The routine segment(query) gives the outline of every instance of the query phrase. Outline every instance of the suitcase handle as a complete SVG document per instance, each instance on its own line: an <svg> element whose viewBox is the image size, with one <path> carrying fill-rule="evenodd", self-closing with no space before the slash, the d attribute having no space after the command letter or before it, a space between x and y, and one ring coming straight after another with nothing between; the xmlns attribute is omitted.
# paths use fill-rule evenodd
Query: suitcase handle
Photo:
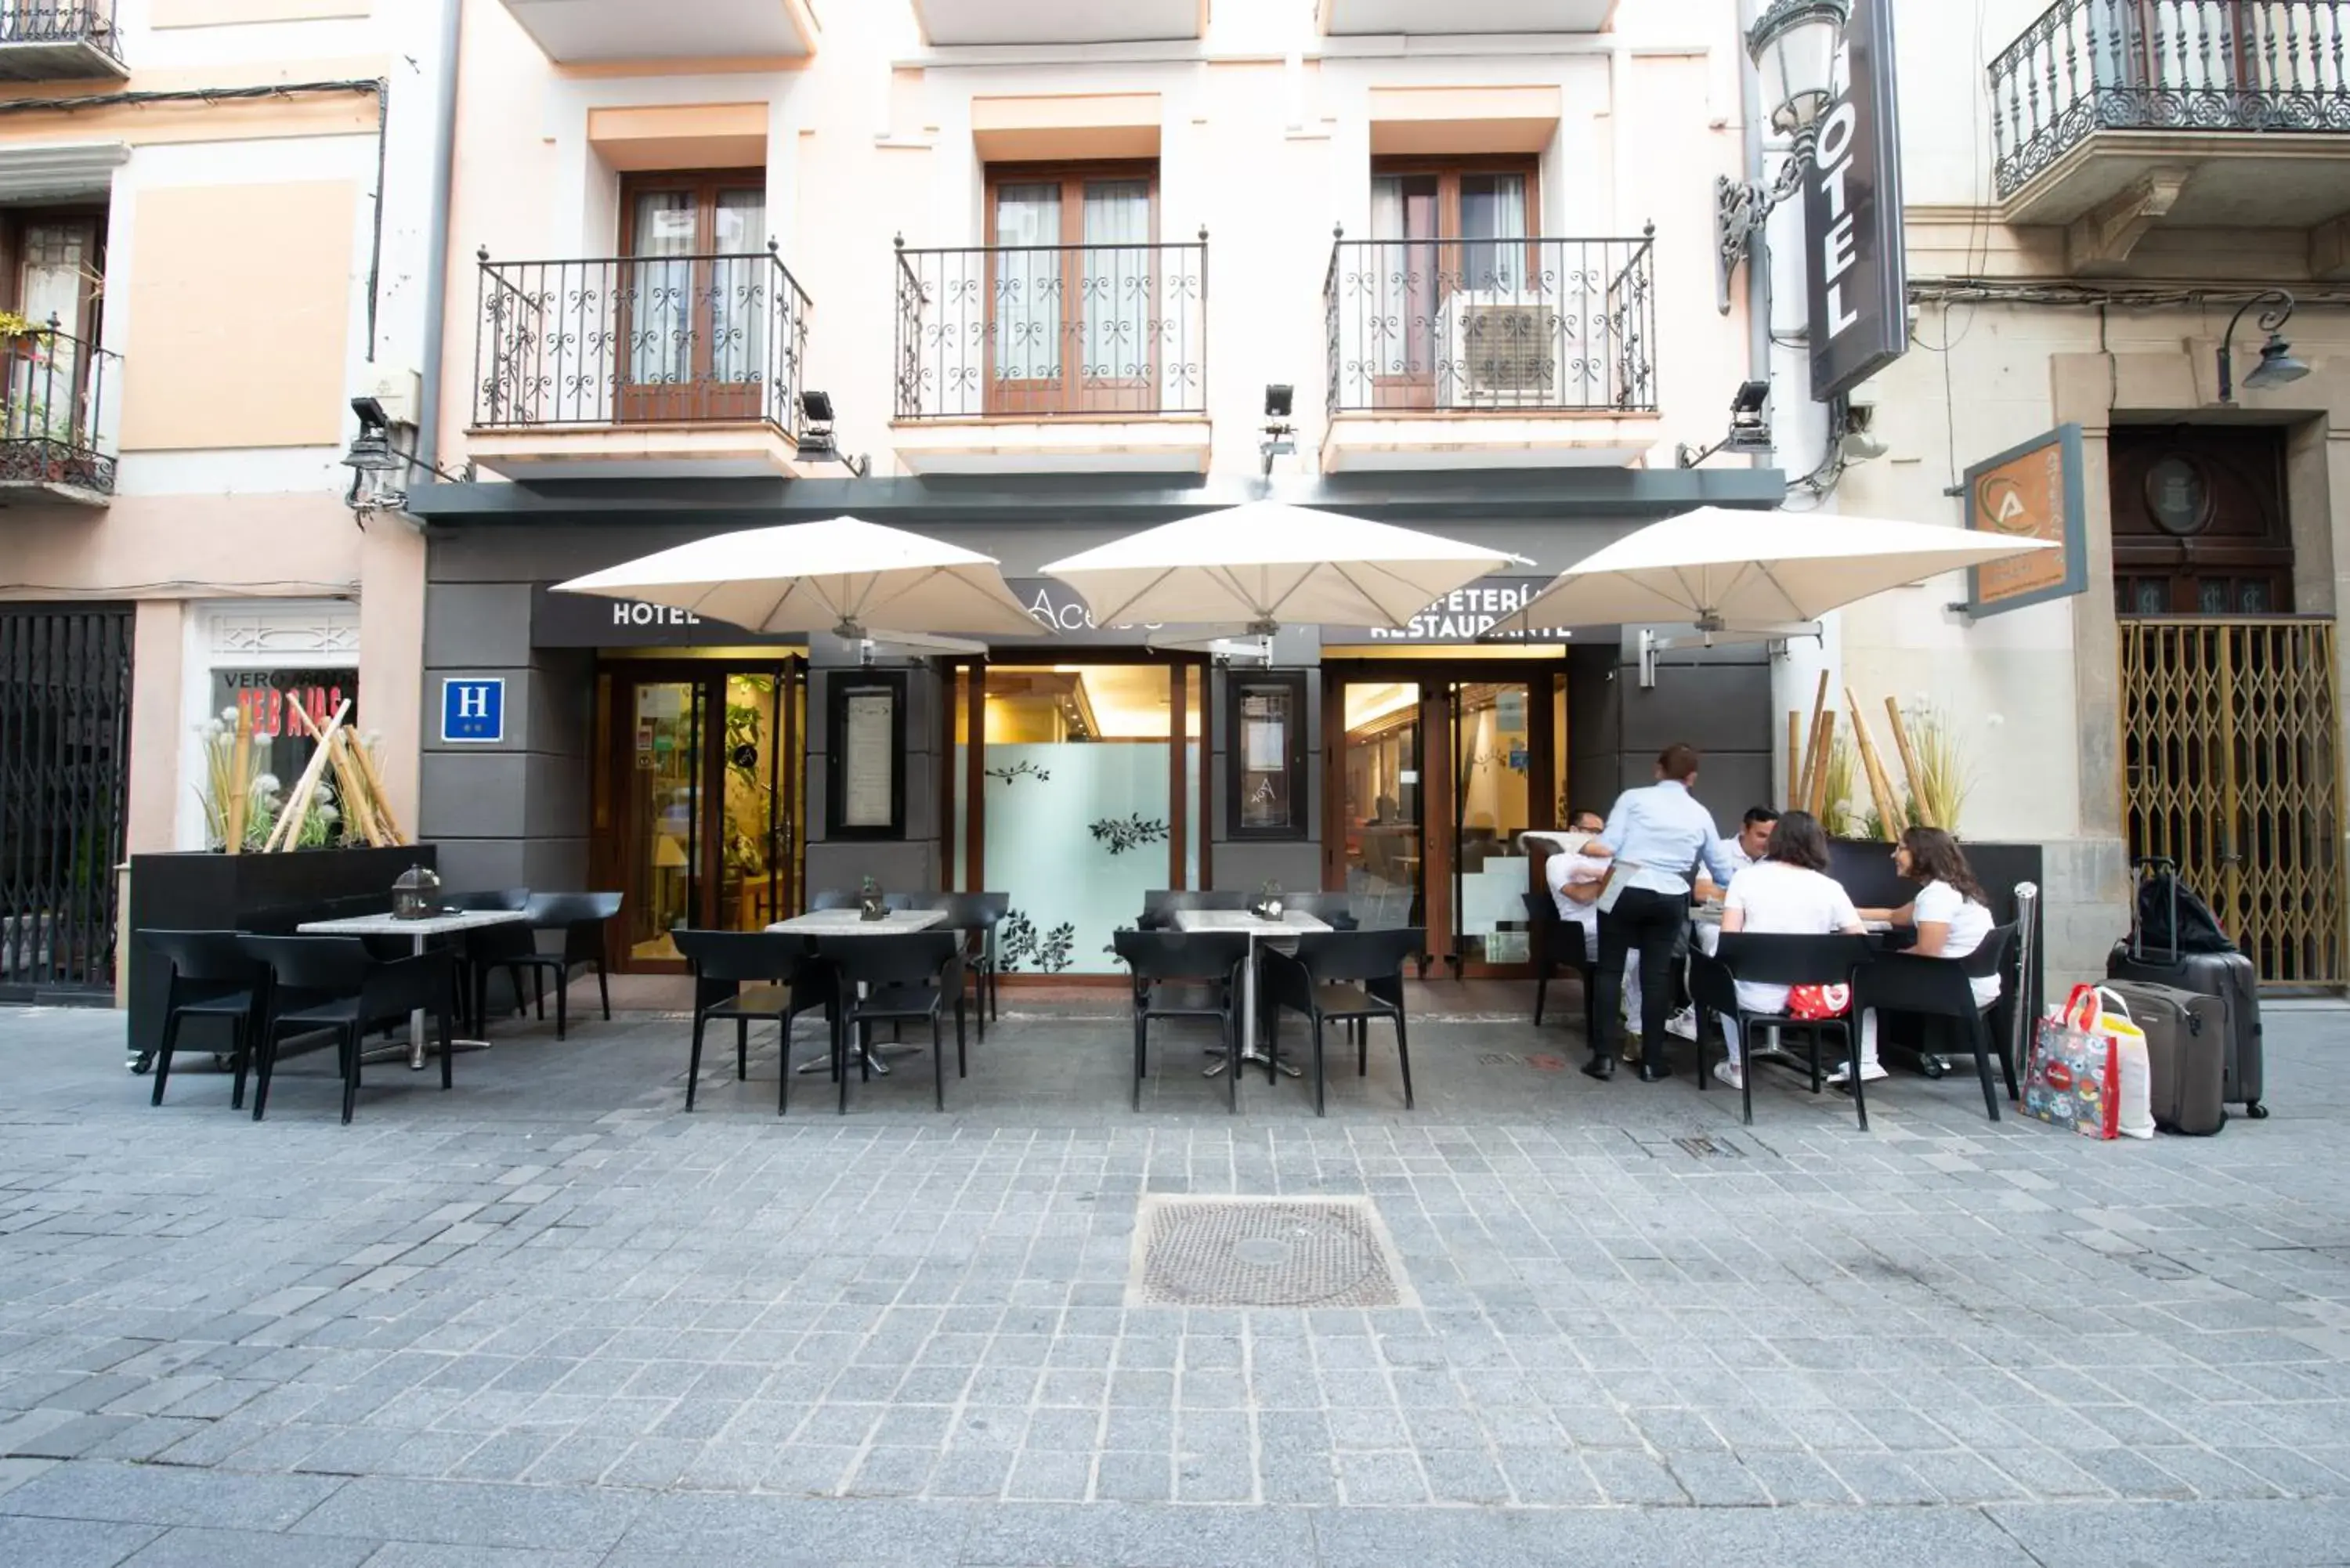
<svg viewBox="0 0 2350 1568"><path fill-rule="evenodd" d="M2129 953L2134 961L2148 961L2143 929L2139 918L2141 900L2138 896L2152 875L2168 874L2170 908L2169 928L2172 942L2168 958L2159 961L2176 964L2183 954L2179 940L2178 904L2179 884L2178 861L2168 857L2148 857L2136 862L2137 883L2132 901Z"/></svg>

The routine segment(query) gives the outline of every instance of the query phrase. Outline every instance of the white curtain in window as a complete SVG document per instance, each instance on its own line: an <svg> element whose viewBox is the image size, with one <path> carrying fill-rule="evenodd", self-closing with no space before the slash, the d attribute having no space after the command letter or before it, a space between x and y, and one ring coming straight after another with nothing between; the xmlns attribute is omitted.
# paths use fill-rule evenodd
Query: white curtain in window
<svg viewBox="0 0 2350 1568"><path fill-rule="evenodd" d="M1147 180L1090 181L1085 187L1082 221L1082 375L1087 382L1128 382L1152 377L1153 348L1147 340L1153 287L1149 187Z"/></svg>
<svg viewBox="0 0 2350 1568"><path fill-rule="evenodd" d="M712 264L708 303L712 379L722 383L741 384L763 381L767 370L765 335L779 280L764 248L765 216L763 192L743 189L720 191L715 196L713 252L720 258Z"/></svg>
<svg viewBox="0 0 2350 1568"><path fill-rule="evenodd" d="M1461 229L1463 241L1523 240L1526 236L1525 178L1519 174L1462 175L1461 182ZM1462 244L1462 287L1472 294L1513 296L1525 291L1526 247L1522 244Z"/></svg>
<svg viewBox="0 0 2350 1568"><path fill-rule="evenodd" d="M637 385L681 383L691 379L695 329L691 263L682 259L693 254L697 235L694 194L684 191L641 192L636 198L632 230L634 260L625 270L629 380Z"/></svg>
<svg viewBox="0 0 2350 1568"><path fill-rule="evenodd" d="M1058 380L1062 375L1058 328L1063 306L1060 251L1049 248L1060 244L1060 186L1056 183L1014 183L998 186L995 211L995 251L988 258L994 274L988 281L990 306L994 322L993 374L998 381Z"/></svg>

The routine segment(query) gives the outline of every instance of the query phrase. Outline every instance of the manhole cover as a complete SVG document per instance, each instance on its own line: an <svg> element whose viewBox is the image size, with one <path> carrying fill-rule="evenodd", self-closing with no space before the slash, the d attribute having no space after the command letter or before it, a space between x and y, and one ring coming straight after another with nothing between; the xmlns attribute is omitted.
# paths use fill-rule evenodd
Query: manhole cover
<svg viewBox="0 0 2350 1568"><path fill-rule="evenodd" d="M1128 1304L1231 1307L1376 1307L1411 1304L1399 1260L1375 1210L1367 1199L1203 1199L1156 1195L1146 1197L1138 1220Z"/></svg>

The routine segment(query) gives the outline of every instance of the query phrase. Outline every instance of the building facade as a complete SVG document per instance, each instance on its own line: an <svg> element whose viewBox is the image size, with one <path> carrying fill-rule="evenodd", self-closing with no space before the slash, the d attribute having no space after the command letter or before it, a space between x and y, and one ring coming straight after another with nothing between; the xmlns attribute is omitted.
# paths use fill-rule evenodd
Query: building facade
<svg viewBox="0 0 2350 1568"><path fill-rule="evenodd" d="M421 825L458 881L618 886L629 895L622 961L665 968L676 924L754 925L840 886L1002 888L1014 898L1006 945L1024 972L1107 973L1108 933L1156 887L1333 888L1378 922L1427 926L1430 961L1464 971L1521 962L1531 866L1515 835L1646 777L1661 743L1691 736L1713 753L1700 789L1728 816L1771 794L1773 715L1762 649L1690 650L1643 684L1620 628L1562 628L1546 641L1481 646L1477 637L1555 570L1637 525L1694 504L1775 505L1783 484L1767 467L1676 468L1675 443L1710 444L1753 363L1746 319L1712 311L1711 181L1744 169L1738 18L1731 3L1343 0L1070 7L1022 0L907 0L811 9L772 0L755 27L684 21L708 7L483 0L465 7L439 454L468 482L418 485L410 504L429 535ZM1043 564L1150 524L1263 495L1417 526L1525 556L1523 573L1465 591L1408 628L1285 628L1264 663L1161 647L1160 628L1097 627ZM549 594L549 585L699 535L846 514L949 539L1000 559L1041 634L952 659L816 637L775 639L642 607ZM441 725L491 688L503 722Z"/></svg>
<svg viewBox="0 0 2350 1568"><path fill-rule="evenodd" d="M413 423L422 353L437 8L387 0L79 0L0 7L0 998L109 994L114 984L117 865L129 852L205 847L203 721L227 708L251 712L265 765L292 774L308 753L289 706L323 717L351 699L355 722L378 733L391 800L413 820L423 546L414 527L393 516L358 528L345 498L350 397L374 394Z"/></svg>
<svg viewBox="0 0 2350 1568"><path fill-rule="evenodd" d="M2340 622L2350 537L2349 358L2350 88L2343 54L2350 5L2272 6L2206 0L1996 0L1981 7L1902 7L1898 47L1913 345L1872 384L1871 431L1889 452L1842 475L1839 503L1851 513L1955 521L1998 498L2002 472L1969 472L2067 426L2077 427L2081 592L1978 620L1946 607L1964 593L1904 589L1842 616L1841 662L1877 698L1932 702L1953 719L1976 778L1963 822L1970 836L2046 843L2052 967L2072 978L2102 971L2105 950L2127 925L2133 857L2174 857L2273 985L2335 989L2345 981ZM2299 379L2257 375L2273 325L2279 333ZM2220 379L2232 322L2231 388Z"/></svg>

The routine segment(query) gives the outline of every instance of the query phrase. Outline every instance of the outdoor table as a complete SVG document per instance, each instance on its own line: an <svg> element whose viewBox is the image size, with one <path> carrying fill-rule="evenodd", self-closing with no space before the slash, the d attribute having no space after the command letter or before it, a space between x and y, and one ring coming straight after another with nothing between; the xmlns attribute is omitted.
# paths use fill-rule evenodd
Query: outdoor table
<svg viewBox="0 0 2350 1568"><path fill-rule="evenodd" d="M1298 911L1285 911L1281 919L1271 921L1246 910L1180 909L1173 912L1178 929L1188 932L1244 932L1250 940L1244 969L1242 1024L1243 1063L1271 1064L1295 1078L1301 1070L1285 1061L1278 1061L1257 1050L1253 1036L1256 1010L1256 971L1254 947L1259 938L1293 937L1301 932L1327 931L1333 929L1324 919ZM1221 1056L1202 1075L1214 1076L1226 1065Z"/></svg>
<svg viewBox="0 0 2350 1568"><path fill-rule="evenodd" d="M422 956L429 938L527 919L525 910L461 910L438 913L421 919L405 919L384 914L350 917L302 923L296 928L300 935L408 937L412 955ZM421 1009L410 1014L410 1042L406 1051L411 1070L421 1070L428 1054ZM486 1040L452 1040L452 1049L472 1051L490 1049ZM362 1061L382 1060L400 1054L398 1048L362 1054Z"/></svg>
<svg viewBox="0 0 2350 1568"><path fill-rule="evenodd" d="M932 929L947 920L946 911L940 909L913 909L888 910L880 919L866 919L858 909L847 908L809 912L765 926L767 932L817 937L857 937L910 933ZM865 1054L868 1069L886 1077L889 1070L881 1059L880 1047ZM796 1071L803 1075L830 1069L830 1054L826 1059L806 1062ZM899 1054L915 1054L919 1047L909 1045L900 1048ZM784 1047L788 1056L788 1040Z"/></svg>

